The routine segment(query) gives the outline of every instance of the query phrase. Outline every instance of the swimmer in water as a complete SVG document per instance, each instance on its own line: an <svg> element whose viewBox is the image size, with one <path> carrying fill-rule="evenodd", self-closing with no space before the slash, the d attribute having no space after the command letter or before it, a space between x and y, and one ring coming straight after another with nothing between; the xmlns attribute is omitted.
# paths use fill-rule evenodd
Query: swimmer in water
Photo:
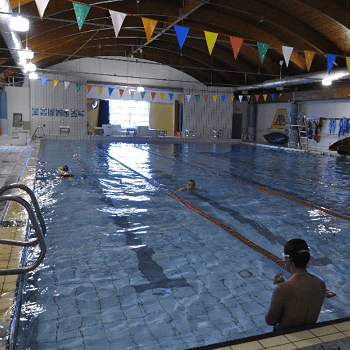
<svg viewBox="0 0 350 350"><path fill-rule="evenodd" d="M183 192L185 191L192 192L196 192L205 191L202 189L196 188L196 185L194 180L188 180L186 186L180 189L179 188L179 192Z"/></svg>

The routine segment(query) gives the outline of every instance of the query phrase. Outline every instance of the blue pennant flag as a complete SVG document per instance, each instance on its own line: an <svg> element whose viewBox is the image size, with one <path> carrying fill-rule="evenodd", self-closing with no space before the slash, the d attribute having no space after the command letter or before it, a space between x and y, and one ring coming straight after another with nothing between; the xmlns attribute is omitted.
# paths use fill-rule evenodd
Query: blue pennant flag
<svg viewBox="0 0 350 350"><path fill-rule="evenodd" d="M48 79L43 77L42 78L42 86L44 86Z"/></svg>
<svg viewBox="0 0 350 350"><path fill-rule="evenodd" d="M334 62L335 64L336 56L337 55L333 54L325 53L325 54L327 57L327 65L328 73L330 74L333 68Z"/></svg>
<svg viewBox="0 0 350 350"><path fill-rule="evenodd" d="M111 87L108 88L109 95L110 97L112 93L114 89L115 88L109 88Z"/></svg>
<svg viewBox="0 0 350 350"><path fill-rule="evenodd" d="M177 37L180 49L182 49L184 42L185 41L188 34L190 28L176 25L174 25L175 30Z"/></svg>
<svg viewBox="0 0 350 350"><path fill-rule="evenodd" d="M171 101L173 98L174 93L173 95L173 93L169 93L169 97Z"/></svg>

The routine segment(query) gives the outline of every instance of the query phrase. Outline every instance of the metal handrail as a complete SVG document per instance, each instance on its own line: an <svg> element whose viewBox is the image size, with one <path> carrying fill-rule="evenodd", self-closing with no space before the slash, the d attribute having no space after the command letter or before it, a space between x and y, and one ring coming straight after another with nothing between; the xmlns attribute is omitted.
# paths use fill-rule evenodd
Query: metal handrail
<svg viewBox="0 0 350 350"><path fill-rule="evenodd" d="M0 239L0 244L10 245L24 247L30 247L39 244L41 249L40 255L37 260L34 264L28 266L11 269L0 269L0 275L24 274L25 273L33 270L40 265L45 256L46 252L46 248L43 231L45 230L46 233L46 227L44 222L36 199L34 195L31 190L24 185L16 184L5 186L5 190L3 187L0 191L0 202L9 201L14 201L22 205L27 211L30 220L32 224L37 237L37 238L26 242L13 240ZM28 192L33 199L33 204L35 208L37 216L36 217L33 211L31 205L27 201L22 198L18 196L10 195L5 195L1 196L3 192L11 188L15 188L16 187L21 188L26 187L26 191L29 190ZM41 227L40 227L37 221L38 216L39 222L42 218Z"/></svg>
<svg viewBox="0 0 350 350"><path fill-rule="evenodd" d="M35 135L39 128L40 129L43 131L43 136L41 137L45 137L45 132L42 126L38 126L34 132L31 139L34 140L35 139Z"/></svg>
<svg viewBox="0 0 350 350"><path fill-rule="evenodd" d="M36 214L41 226L42 231L45 236L46 232L46 227L39 205L35 196L31 189L29 189L26 185L14 183L5 186L0 189L0 197L1 197L3 193L11 189L21 189L27 192L27 193L30 197L34 207L35 211Z"/></svg>

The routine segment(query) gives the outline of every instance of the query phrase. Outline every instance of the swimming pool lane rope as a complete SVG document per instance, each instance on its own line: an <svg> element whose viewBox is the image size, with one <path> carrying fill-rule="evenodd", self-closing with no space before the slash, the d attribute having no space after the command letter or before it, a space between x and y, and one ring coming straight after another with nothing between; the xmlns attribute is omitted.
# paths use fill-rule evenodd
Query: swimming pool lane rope
<svg viewBox="0 0 350 350"><path fill-rule="evenodd" d="M124 167L142 177L148 182L154 186L166 191L168 195L184 204L186 207L214 223L248 246L269 259L284 269L285 269L285 264L283 260L265 249L257 245L239 233L235 230L219 221L210 215L206 213L182 198L170 191L163 185L160 184L152 179L150 179L146 176L132 168L128 166L119 160L113 157L106 151L100 149L91 143L87 143L96 148L100 152L101 152L106 156L112 159L120 164Z"/></svg>
<svg viewBox="0 0 350 350"><path fill-rule="evenodd" d="M161 157L166 158L175 162L178 162L196 169L204 171L207 173L215 175L231 181L236 182L248 187L252 188L261 192L267 193L272 195L279 196L307 207L321 211L328 214L345 220L350 221L350 217L333 211L323 207L319 206L313 204L278 192L266 189L262 187L250 185L249 183L241 181L213 171L195 165L181 160L178 160L153 151L147 150L137 145L133 145L137 148L146 152L148 152Z"/></svg>

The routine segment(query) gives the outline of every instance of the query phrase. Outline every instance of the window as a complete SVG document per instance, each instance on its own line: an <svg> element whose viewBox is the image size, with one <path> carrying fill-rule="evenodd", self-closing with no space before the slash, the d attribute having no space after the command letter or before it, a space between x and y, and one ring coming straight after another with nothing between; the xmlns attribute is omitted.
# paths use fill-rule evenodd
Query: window
<svg viewBox="0 0 350 350"><path fill-rule="evenodd" d="M119 124L123 128L131 128L137 126L149 126L150 103L145 101L125 100L109 100L110 118L110 124Z"/></svg>

